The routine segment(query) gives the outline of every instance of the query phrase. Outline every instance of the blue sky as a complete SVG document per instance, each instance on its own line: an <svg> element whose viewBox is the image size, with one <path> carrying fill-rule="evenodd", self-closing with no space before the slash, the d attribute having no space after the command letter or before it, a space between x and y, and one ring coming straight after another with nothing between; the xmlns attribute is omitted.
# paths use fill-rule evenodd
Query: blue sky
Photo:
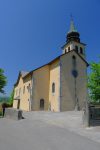
<svg viewBox="0 0 100 150"><path fill-rule="evenodd" d="M81 41L87 44L86 50L87 58L88 62L94 61L98 61L98 56L100 53L100 0L0 0L0 57L0 68L4 68L8 81L7 85L5 89L7 95L9 95L17 78L18 74L20 70L24 70L29 71L46 63L62 53L61 48L65 42L67 33L69 29L70 19L70 14L73 14L75 25L81 36Z"/></svg>

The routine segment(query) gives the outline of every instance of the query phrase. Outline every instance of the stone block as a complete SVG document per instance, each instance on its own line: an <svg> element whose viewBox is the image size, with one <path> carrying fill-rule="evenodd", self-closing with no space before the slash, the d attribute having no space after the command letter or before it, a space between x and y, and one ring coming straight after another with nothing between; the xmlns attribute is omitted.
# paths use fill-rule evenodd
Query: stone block
<svg viewBox="0 0 100 150"><path fill-rule="evenodd" d="M23 119L22 114L22 110L11 108L5 108L5 112L4 117L10 119L16 120L20 120Z"/></svg>

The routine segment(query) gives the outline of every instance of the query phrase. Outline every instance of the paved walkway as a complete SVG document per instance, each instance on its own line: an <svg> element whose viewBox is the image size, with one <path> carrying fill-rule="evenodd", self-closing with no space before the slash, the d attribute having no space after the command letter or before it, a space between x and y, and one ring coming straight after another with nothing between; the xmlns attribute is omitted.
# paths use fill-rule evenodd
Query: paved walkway
<svg viewBox="0 0 100 150"><path fill-rule="evenodd" d="M83 136L100 143L100 126L90 127L85 128L83 125L82 120L82 111L70 111L66 112L55 113L51 112L34 112L34 113L32 112L24 113L24 115L27 119L32 120L40 120L49 124L57 126L62 128L67 129L70 131L72 131L78 134Z"/></svg>
<svg viewBox="0 0 100 150"><path fill-rule="evenodd" d="M76 134L76 129L80 127L81 125L80 113L74 114L76 113L70 112L60 113L42 112L31 112L27 113L24 113L24 117L26 117L27 118L19 121L16 121L8 119L0 119L0 150L48 150L100 150L100 143L98 143L85 137L78 134ZM72 130L74 129L75 131Z"/></svg>

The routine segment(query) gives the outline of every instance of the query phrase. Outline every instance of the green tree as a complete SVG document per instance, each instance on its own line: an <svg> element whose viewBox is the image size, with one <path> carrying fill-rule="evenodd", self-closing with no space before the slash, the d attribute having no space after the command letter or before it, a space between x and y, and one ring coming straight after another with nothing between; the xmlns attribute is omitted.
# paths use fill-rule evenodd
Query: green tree
<svg viewBox="0 0 100 150"><path fill-rule="evenodd" d="M0 68L0 93L4 93L4 90L3 89L5 85L6 87L7 79L4 74L4 70Z"/></svg>
<svg viewBox="0 0 100 150"><path fill-rule="evenodd" d="M90 98L92 102L96 103L100 103L100 60L98 63L92 62L90 65L91 72L88 78L88 85Z"/></svg>
<svg viewBox="0 0 100 150"><path fill-rule="evenodd" d="M14 95L14 88L10 96L9 100L9 104L12 105L13 105Z"/></svg>

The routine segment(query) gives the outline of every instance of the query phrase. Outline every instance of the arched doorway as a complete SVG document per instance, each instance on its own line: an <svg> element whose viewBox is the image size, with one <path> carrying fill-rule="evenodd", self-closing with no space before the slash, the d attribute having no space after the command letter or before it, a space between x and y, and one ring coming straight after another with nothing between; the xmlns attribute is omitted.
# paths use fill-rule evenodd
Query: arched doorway
<svg viewBox="0 0 100 150"><path fill-rule="evenodd" d="M18 109L20 109L20 99L18 99L17 108Z"/></svg>
<svg viewBox="0 0 100 150"><path fill-rule="evenodd" d="M41 99L40 102L40 110L44 110L44 99Z"/></svg>

